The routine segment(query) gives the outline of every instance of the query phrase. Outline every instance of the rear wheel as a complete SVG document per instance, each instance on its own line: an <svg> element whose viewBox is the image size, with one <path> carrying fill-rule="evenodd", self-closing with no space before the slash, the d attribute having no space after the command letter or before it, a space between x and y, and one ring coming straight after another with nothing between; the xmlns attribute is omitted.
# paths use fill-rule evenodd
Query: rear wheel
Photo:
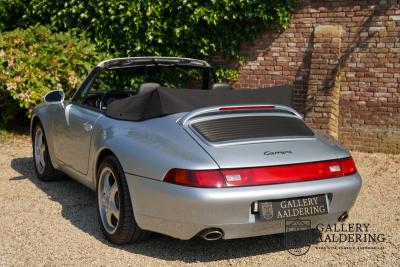
<svg viewBox="0 0 400 267"><path fill-rule="evenodd" d="M97 184L97 210L101 229L106 239L112 243L117 244L121 244L137 242L145 239L149 236L149 232L141 229L137 224L135 220L127 183L122 167L115 156L106 156L100 165L97 174L98 183Z"/></svg>
<svg viewBox="0 0 400 267"><path fill-rule="evenodd" d="M34 165L36 173L39 179L43 181L51 181L58 180L63 178L63 174L56 170L52 165L49 153L45 134L42 126L40 123L36 123L33 133L32 137L33 153Z"/></svg>

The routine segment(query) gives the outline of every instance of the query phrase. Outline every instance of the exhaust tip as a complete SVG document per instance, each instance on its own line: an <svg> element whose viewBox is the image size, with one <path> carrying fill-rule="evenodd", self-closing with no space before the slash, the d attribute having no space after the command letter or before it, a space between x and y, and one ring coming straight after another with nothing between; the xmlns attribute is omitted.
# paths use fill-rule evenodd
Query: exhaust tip
<svg viewBox="0 0 400 267"><path fill-rule="evenodd" d="M348 215L349 216L347 211L344 212L344 213L339 216L338 221L339 222L344 222L348 219Z"/></svg>
<svg viewBox="0 0 400 267"><path fill-rule="evenodd" d="M222 230L215 228L211 228L213 229L206 229L200 232L199 235L199 236L205 240L209 241L213 241L221 239L223 237L223 233Z"/></svg>

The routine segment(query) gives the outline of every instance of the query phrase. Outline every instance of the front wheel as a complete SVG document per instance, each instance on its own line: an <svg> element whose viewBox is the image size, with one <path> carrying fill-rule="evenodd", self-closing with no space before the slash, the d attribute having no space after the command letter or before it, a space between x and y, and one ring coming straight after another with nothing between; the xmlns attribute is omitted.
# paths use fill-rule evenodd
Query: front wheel
<svg viewBox="0 0 400 267"><path fill-rule="evenodd" d="M101 229L106 239L112 243L117 244L123 244L137 242L146 239L150 233L140 228L135 221L131 200L125 175L119 162L115 156L106 156L100 165L97 174L98 183L97 184L97 210Z"/></svg>
<svg viewBox="0 0 400 267"><path fill-rule="evenodd" d="M62 178L62 174L55 169L52 164L49 153L45 134L42 126L40 123L36 123L32 136L33 154L34 165L36 173L39 179L43 181L51 181L58 180Z"/></svg>

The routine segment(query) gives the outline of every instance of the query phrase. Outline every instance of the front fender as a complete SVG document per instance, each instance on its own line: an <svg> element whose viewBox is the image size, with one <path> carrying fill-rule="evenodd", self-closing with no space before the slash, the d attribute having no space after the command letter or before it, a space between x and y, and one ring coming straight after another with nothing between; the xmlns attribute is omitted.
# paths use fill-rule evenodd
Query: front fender
<svg viewBox="0 0 400 267"><path fill-rule="evenodd" d="M43 130L45 134L49 153L52 164L56 169L58 165L56 159L55 161L54 145L54 141L53 143L54 137L52 133L53 123L52 113L53 115L55 107L55 105L42 104L34 108L30 124L30 131L31 137L32 139L34 132L33 134L34 121L39 120L43 128Z"/></svg>

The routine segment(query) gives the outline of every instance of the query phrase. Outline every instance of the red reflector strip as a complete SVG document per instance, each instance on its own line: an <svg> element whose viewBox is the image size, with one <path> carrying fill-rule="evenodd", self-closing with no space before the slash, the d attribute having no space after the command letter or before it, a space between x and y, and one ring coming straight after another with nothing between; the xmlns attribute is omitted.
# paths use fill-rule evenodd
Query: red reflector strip
<svg viewBox="0 0 400 267"><path fill-rule="evenodd" d="M346 159L317 162L275 166L235 169L209 170L191 171L193 170L171 169L166 175L163 181L165 182L187 186L198 187L231 187L240 186L263 185L278 184L307 181L332 178L344 176L352 174L356 172L356 168L354 162L351 157Z"/></svg>
<svg viewBox="0 0 400 267"><path fill-rule="evenodd" d="M227 187L236 186L263 185L274 184L289 183L338 177L351 174L356 171L354 164L351 158L349 159L307 163L288 165L273 166L242 169L221 170L223 176L227 178ZM241 179L230 180L229 177L240 177Z"/></svg>
<svg viewBox="0 0 400 267"><path fill-rule="evenodd" d="M227 111L244 110L249 110L266 109L272 109L275 107L271 105L265 105L263 106L248 106L230 107L225 107L219 108L219 111Z"/></svg>

